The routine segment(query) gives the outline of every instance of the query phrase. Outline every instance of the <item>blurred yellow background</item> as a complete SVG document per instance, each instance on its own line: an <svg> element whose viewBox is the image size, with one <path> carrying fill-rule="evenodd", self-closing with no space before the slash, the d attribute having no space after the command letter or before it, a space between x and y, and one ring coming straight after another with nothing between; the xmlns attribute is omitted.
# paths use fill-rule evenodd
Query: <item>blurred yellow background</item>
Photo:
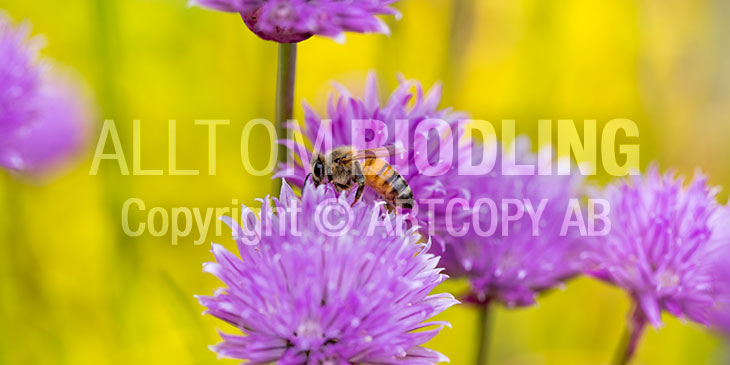
<svg viewBox="0 0 730 365"><path fill-rule="evenodd" d="M115 162L103 162L97 176L89 176L91 154L99 133L94 132L88 153L75 169L43 185L0 176L0 364L142 364L219 364L207 345L218 342L216 328L232 331L217 319L202 315L194 294L210 294L219 284L212 276L201 273L201 263L211 260L209 241L217 241L231 248L232 240L211 230L206 244L195 246L196 232L172 246L170 236L128 238L121 230L121 204L130 197L140 198L151 207L231 207L233 198L248 206L271 190L270 178L246 175L240 157L240 136L244 122L257 117L273 118L276 44L259 40L246 29L239 16L186 7L185 0L0 0L0 4L15 20L28 19L49 41L44 53L81 73L99 104L97 131L104 119L115 119L129 165L132 160L132 119L142 120L142 167L167 170L168 119L177 119L178 168L201 170L201 176L121 176ZM640 126L641 166L655 160L688 175L698 166L711 176L711 183L730 186L730 23L730 0L403 0L395 5L404 15L400 23L388 18L393 36L348 34L346 45L317 37L300 44L297 95L322 111L333 79L355 90L362 90L367 70L378 70L383 97L395 84L397 72L430 86L439 79L445 82L444 104L486 120L516 119L518 132L534 136L538 119L596 119L600 125L614 118L630 118ZM495 311L490 352L492 364L607 364L621 335L630 303L622 291L583 277L543 297L535 308ZM728 343L702 327L666 317L666 328L647 331L635 364L720 364L728 362ZM448 310L442 317L453 323L429 345L449 356L453 364L470 364L476 352L476 312L464 306ZM194 119L231 119L231 126L219 127L217 176L207 176L207 132ZM255 166L264 167L269 148L263 130L249 145ZM147 215L133 214L133 222L145 221ZM450 283L445 289L463 287L463 283Z"/></svg>

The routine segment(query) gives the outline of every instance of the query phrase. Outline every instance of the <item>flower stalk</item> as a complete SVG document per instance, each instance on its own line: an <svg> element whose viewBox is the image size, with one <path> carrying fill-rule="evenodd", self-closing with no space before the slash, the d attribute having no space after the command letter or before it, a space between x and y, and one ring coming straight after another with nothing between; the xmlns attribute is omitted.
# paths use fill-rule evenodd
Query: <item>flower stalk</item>
<svg viewBox="0 0 730 365"><path fill-rule="evenodd" d="M293 118L294 96L296 72L297 43L279 43L278 54L278 62L276 92L275 116L277 139L283 139L287 137L286 123ZM278 144L277 155L277 161L283 164L286 160L287 148L282 144ZM274 179L273 193L276 194L280 191L281 183L279 179ZM277 144L277 141L272 142Z"/></svg>
<svg viewBox="0 0 730 365"><path fill-rule="evenodd" d="M489 347L491 327L490 304L491 301L488 299L478 304L478 334L479 338L478 347L478 352L476 365L484 365L488 364Z"/></svg>
<svg viewBox="0 0 730 365"><path fill-rule="evenodd" d="M640 306L636 305L632 315L628 319L626 329L622 339L617 349L614 359L613 364L618 365L626 365L632 360L647 324L647 318L643 313Z"/></svg>
<svg viewBox="0 0 730 365"><path fill-rule="evenodd" d="M451 23L449 35L449 51L444 53L443 74L448 88L445 94L446 102L451 104L458 95L462 83L460 71L465 63L465 59L474 30L477 6L476 0L454 0L451 13Z"/></svg>

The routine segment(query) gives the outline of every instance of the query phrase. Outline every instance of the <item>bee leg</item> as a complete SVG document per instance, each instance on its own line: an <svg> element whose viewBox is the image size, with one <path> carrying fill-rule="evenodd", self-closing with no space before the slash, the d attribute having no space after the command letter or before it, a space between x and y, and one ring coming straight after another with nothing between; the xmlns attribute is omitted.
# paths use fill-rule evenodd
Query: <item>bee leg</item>
<svg viewBox="0 0 730 365"><path fill-rule="evenodd" d="M360 200L364 190L365 184L364 186L364 182L361 186L359 183L356 193L355 198L351 206L353 206Z"/></svg>
<svg viewBox="0 0 730 365"><path fill-rule="evenodd" d="M364 190L365 184L365 178L361 167L359 162L355 160L355 173L353 177L354 182L357 183L358 187L356 193L355 198L351 206L354 206L361 198Z"/></svg>

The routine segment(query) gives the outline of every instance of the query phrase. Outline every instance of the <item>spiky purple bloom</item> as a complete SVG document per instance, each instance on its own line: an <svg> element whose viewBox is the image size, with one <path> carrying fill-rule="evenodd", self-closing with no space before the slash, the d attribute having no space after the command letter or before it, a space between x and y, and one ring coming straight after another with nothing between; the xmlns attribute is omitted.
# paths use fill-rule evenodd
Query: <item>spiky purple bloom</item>
<svg viewBox="0 0 730 365"><path fill-rule="evenodd" d="M400 15L390 5L398 0L191 0L191 4L198 5L222 11L240 13L249 29L262 39L275 41L281 43L293 43L305 40L314 35L320 35L340 39L344 38L344 32L375 33L389 33L389 28L377 15Z"/></svg>
<svg viewBox="0 0 730 365"><path fill-rule="evenodd" d="M661 311L665 310L676 317L685 318L704 324L709 324L709 314L716 303L714 283L717 276L711 263L723 247L728 245L727 236L714 228L721 212L715 197L717 190L708 186L706 178L700 175L696 176L687 187L683 187L683 178L677 178L671 173L661 175L656 167L652 167L644 176L633 176L625 180L608 186L602 196L610 202L611 234L596 238L594 250L595 275L628 291L636 303L638 312L655 327L662 326Z"/></svg>
<svg viewBox="0 0 730 365"><path fill-rule="evenodd" d="M564 285L565 281L580 274L585 265L582 257L586 248L583 235L577 227L563 228L566 215L571 212L571 200L579 198L583 179L579 174L558 175L553 172L541 176L536 169L531 173L525 174L524 166L556 166L556 162L552 161L552 149L544 146L537 155L530 151L530 140L519 136L511 147L498 144L495 149L497 162L491 172L485 176L463 177L471 187L470 205L475 208L479 201L491 201L494 205L481 205L478 209L479 231L472 226L462 237L449 239L444 252L434 251L442 256L442 262L450 276L468 278L471 288L469 301L480 303L496 301L511 307L533 305L539 292ZM454 222L454 230L458 231L464 223L473 223L472 215L466 212L467 216ZM520 215L519 211L523 211L521 218L506 218ZM530 208L534 213L534 218L529 215ZM459 210L455 214L459 219Z"/></svg>
<svg viewBox="0 0 730 365"><path fill-rule="evenodd" d="M716 278L714 295L716 303L711 314L711 322L713 326L727 335L730 335L730 264L730 249L726 249L719 255L714 267Z"/></svg>
<svg viewBox="0 0 730 365"><path fill-rule="evenodd" d="M77 87L70 79L55 72L47 61L40 61L38 53L43 41L37 37L29 38L30 28L26 23L16 27L5 14L0 13L0 166L16 171L31 173L37 173L50 169L63 162L80 148L85 140L88 117L86 107Z"/></svg>
<svg viewBox="0 0 730 365"><path fill-rule="evenodd" d="M444 232L446 225L446 202L455 198L467 198L469 194L468 187L458 173L458 166L466 166L466 161L471 161L471 142L460 141L459 122L466 119L466 114L439 108L442 90L438 84L425 94L419 81L400 78L398 86L384 104L380 102L376 75L372 72L368 78L363 99L354 97L344 87L338 87L340 95L332 95L329 101L326 117L322 117L305 104L305 128L302 132L307 139L314 144L319 140L323 141L318 152L325 153L332 148L351 144L359 149L386 146L397 146L407 151L389 160L396 170L403 176L411 188L416 202L423 207L415 216L424 232ZM285 178L300 187L310 170L311 152L304 146L303 141L284 140L291 153L288 160L290 164L281 164L275 176ZM439 151L439 143L456 145L451 166L443 171L432 171L426 174L416 165L416 155L422 153L431 157ZM443 121L436 135L424 136L417 130L437 119ZM366 202L377 200L378 196L372 189L366 188L363 198ZM446 243L446 236L437 234L431 237L438 247ZM440 205L433 202L433 215L425 213L428 201L441 201ZM300 130L297 124L289 124L290 130Z"/></svg>
<svg viewBox="0 0 730 365"><path fill-rule="evenodd" d="M730 203L717 210L710 222L710 225L716 240L721 247L715 256L712 267L714 279L713 280L713 294L715 302L711 315L710 320L713 326L730 336Z"/></svg>
<svg viewBox="0 0 730 365"><path fill-rule="evenodd" d="M205 265L203 270L217 276L226 285L213 296L200 296L199 300L208 313L229 323L241 331L245 336L222 334L224 341L212 348L222 356L247 360L255 364L275 363L282 364L430 364L446 360L445 356L421 346L439 332L445 322L423 322L458 302L449 294L428 294L447 277L437 268L438 258L427 252L429 246L418 243L420 235L412 231L401 231L381 225L371 229L372 217L379 215L380 209L373 204L360 203L351 209L352 228L327 235L316 223L317 207L330 200L349 207L350 202L343 196L337 197L331 187L324 186L314 189L311 184L306 187L301 201L284 181L279 199L274 199L275 212L268 199L264 200L259 219L244 207L242 214L245 229L228 219L237 240L240 258L219 245L212 245L216 261ZM336 223L343 217L334 214L329 221ZM287 210L299 212L293 220Z"/></svg>

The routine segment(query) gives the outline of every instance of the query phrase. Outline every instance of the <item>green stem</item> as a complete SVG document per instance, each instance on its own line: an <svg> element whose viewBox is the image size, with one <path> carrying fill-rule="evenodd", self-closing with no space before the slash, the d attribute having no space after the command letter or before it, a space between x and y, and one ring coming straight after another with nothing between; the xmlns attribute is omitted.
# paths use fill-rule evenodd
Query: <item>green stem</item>
<svg viewBox="0 0 730 365"><path fill-rule="evenodd" d="M0 238L0 273L3 279L0 283L0 297L9 299L0 304L0 336L11 335L10 328L19 323L15 318L22 318L25 313L31 313L38 308L26 308L19 304L42 303L32 296L38 294L37 277L30 268L35 267L28 258L28 244L25 240L24 218L23 185L0 169L0 188L4 188L3 195L4 203L1 207L0 216L4 220L0 226L3 234ZM3 353L7 354L7 358L11 358L11 353L0 351L0 364L5 360ZM0 340L0 348L4 345Z"/></svg>
<svg viewBox="0 0 730 365"><path fill-rule="evenodd" d="M633 357L635 353L645 328L647 324L647 320L643 313L637 304L632 315L627 321L627 325L622 339L617 349L614 357L613 364L618 365L625 365L629 363Z"/></svg>
<svg viewBox="0 0 730 365"><path fill-rule="evenodd" d="M15 245L19 245L18 239L15 235L15 226L14 217L16 217L17 211L16 206L17 194L11 189L9 178L3 171L0 171L0 182L2 189L2 202L0 216L0 232L2 232L0 239L0 274L3 279L0 283L0 296L4 298L17 298L13 285L17 280L10 266L14 263L10 250ZM13 324L11 321L11 303L8 301L3 301L0 305L0 337L5 338L10 338L11 332L9 329ZM5 341L0 341L0 364L10 363L9 359L10 357L5 346Z"/></svg>
<svg viewBox="0 0 730 365"><path fill-rule="evenodd" d="M458 97L461 84L460 72L463 68L465 58L473 35L477 9L475 0L454 0L451 12L451 23L449 35L448 50L444 55L442 70L442 77L445 83L444 87L446 91L444 96L447 100L443 101L448 103L452 100Z"/></svg>
<svg viewBox="0 0 730 365"><path fill-rule="evenodd" d="M484 302L478 304L478 329L479 333L478 352L476 363L476 365L484 365L488 364L488 353L490 339L491 325L491 318L489 314L490 308L490 300L488 299Z"/></svg>
<svg viewBox="0 0 730 365"><path fill-rule="evenodd" d="M287 132L285 124L293 118L294 98L296 71L297 43L280 43L278 51L278 64L276 94L276 106L275 119L277 131L277 139L282 139L287 138ZM279 143L278 148L277 159L279 163L286 162L287 154L287 148ZM273 195L278 195L281 184L280 180L273 183Z"/></svg>
<svg viewBox="0 0 730 365"><path fill-rule="evenodd" d="M98 56L95 60L97 71L95 86L100 106L99 121L106 119L115 120L122 141L131 139L131 135L126 131L131 131L123 96L119 93L118 80L124 78L124 51L121 43L119 19L119 0L91 0L88 26L95 31L89 33L91 43ZM136 315L134 305L138 291L140 254L138 241L125 234L118 223L110 225L113 229L108 232L107 243L111 248L106 259L110 264L104 266L100 275L108 275L110 282L110 288L106 294L109 299L107 308L113 316L112 326L115 344L121 348L129 348L134 339L134 333L139 332L137 322L130 319ZM107 209L102 219L113 222L119 219L122 206L131 193L131 186L136 179L132 177L122 176L120 171L102 168L102 172L96 176L103 189L103 206ZM134 363L136 359L131 352L122 356L123 362Z"/></svg>
<svg viewBox="0 0 730 365"><path fill-rule="evenodd" d="M9 175L5 173L6 181L6 217L7 240L1 243L5 245L3 255L8 260L7 265L8 273L9 277L14 278L25 277L26 281L24 288L32 288L34 283L33 279L35 276L31 275L26 278L24 270L28 270L26 251L28 244L25 240L25 208L23 200L24 192L24 186Z"/></svg>

